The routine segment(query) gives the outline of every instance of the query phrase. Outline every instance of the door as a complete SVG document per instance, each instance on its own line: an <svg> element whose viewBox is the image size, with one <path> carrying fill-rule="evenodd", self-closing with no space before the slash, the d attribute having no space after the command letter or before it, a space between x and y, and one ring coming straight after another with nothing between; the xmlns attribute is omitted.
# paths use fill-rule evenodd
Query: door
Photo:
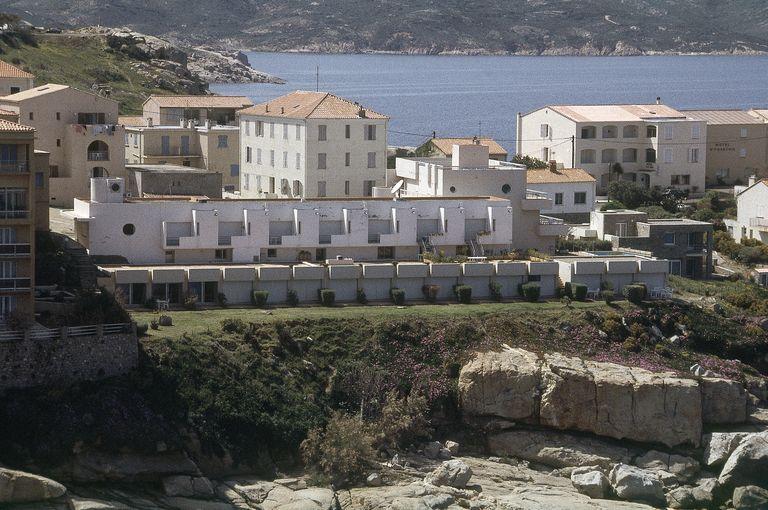
<svg viewBox="0 0 768 510"><path fill-rule="evenodd" d="M181 155L185 156L190 154L190 141L189 136L182 136L181 139Z"/></svg>
<svg viewBox="0 0 768 510"><path fill-rule="evenodd" d="M701 268L702 262L701 257L687 257L685 263L686 271L686 276L692 278L697 279L701 277Z"/></svg>
<svg viewBox="0 0 768 510"><path fill-rule="evenodd" d="M165 156L170 155L170 137L168 136L162 136L161 139L161 153Z"/></svg>

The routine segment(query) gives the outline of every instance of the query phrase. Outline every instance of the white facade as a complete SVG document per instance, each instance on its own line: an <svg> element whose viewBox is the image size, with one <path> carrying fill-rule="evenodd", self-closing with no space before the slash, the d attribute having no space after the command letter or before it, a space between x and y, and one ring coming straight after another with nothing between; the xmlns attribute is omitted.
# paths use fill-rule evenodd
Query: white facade
<svg viewBox="0 0 768 510"><path fill-rule="evenodd" d="M329 94L303 92L299 91L263 104L240 111L240 191L243 198L356 197L371 196L373 187L385 185L387 148L387 118L364 109L358 105ZM332 107L324 108L325 102L330 102ZM300 106L294 108L292 97Z"/></svg>
<svg viewBox="0 0 768 510"><path fill-rule="evenodd" d="M77 239L94 255L120 255L132 264L251 262L294 262L304 260L322 260L340 255L358 260L417 260L422 252L441 253L451 256L468 245L477 244L485 255L500 254L517 249L551 251L564 226L540 221L538 211L547 200L518 193L513 200L489 197L391 199L387 198L305 200L124 200L122 179L92 179L92 200L76 200L74 212Z"/></svg>
<svg viewBox="0 0 768 510"><path fill-rule="evenodd" d="M706 122L688 118L685 114L664 105L647 105L548 106L523 115L518 114L517 127L518 138L517 152L547 161L554 160L566 166L583 168L596 178L598 191L605 192L611 179L628 180L647 187L676 188L687 190L693 194L703 193L705 188L706 164ZM616 162L622 167L622 174L610 173Z"/></svg>
<svg viewBox="0 0 768 510"><path fill-rule="evenodd" d="M768 182L761 180L757 181L753 180L748 187L740 191L737 196L737 220L724 220L729 232L737 242L741 242L745 239L756 239L764 243L768 243Z"/></svg>
<svg viewBox="0 0 768 510"><path fill-rule="evenodd" d="M669 260L657 259L638 256L612 256L598 257L584 256L582 257L559 257L554 260L559 266L559 276L561 283L578 283L586 285L589 290L599 291L607 286L619 296L626 285L641 283L645 284L649 291L655 288L662 288L666 286L670 265Z"/></svg>

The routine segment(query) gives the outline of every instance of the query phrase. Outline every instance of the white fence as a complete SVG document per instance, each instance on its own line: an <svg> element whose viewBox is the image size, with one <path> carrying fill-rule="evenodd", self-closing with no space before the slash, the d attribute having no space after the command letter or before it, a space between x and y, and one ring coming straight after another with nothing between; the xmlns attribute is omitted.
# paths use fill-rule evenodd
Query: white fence
<svg viewBox="0 0 768 510"><path fill-rule="evenodd" d="M113 334L128 333L132 331L133 323L116 323L112 324L94 325L66 327L58 329L39 329L23 331L0 331L0 342L20 341L25 339L44 340L58 340L73 337L98 336Z"/></svg>

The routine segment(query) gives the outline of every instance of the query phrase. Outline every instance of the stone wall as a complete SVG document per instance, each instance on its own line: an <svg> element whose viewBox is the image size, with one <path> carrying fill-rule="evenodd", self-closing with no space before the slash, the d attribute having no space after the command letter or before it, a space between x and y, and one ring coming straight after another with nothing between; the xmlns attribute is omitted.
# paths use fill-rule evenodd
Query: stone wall
<svg viewBox="0 0 768 510"><path fill-rule="evenodd" d="M82 336L67 335L67 329L63 328L54 338L35 338L28 334L21 340L0 341L0 391L15 388L67 383L85 380L93 380L125 373L136 367L138 363L138 342L134 324L128 332Z"/></svg>

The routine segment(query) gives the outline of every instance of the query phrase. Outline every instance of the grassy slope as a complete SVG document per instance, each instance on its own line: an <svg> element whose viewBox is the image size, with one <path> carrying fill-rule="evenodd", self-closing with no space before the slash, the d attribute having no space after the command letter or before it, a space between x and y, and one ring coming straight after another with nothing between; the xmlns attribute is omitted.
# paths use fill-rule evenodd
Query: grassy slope
<svg viewBox="0 0 768 510"><path fill-rule="evenodd" d="M112 87L112 98L120 102L120 114L140 114L142 104L145 98L152 93L167 94L173 91L153 87L153 78L138 72L136 68L137 61L117 52L110 51L101 38L43 36L38 41L38 47L20 44L16 48L0 42L0 59L19 66L35 75L35 84L56 83L66 84L84 90L90 90L93 83L108 84Z"/></svg>

